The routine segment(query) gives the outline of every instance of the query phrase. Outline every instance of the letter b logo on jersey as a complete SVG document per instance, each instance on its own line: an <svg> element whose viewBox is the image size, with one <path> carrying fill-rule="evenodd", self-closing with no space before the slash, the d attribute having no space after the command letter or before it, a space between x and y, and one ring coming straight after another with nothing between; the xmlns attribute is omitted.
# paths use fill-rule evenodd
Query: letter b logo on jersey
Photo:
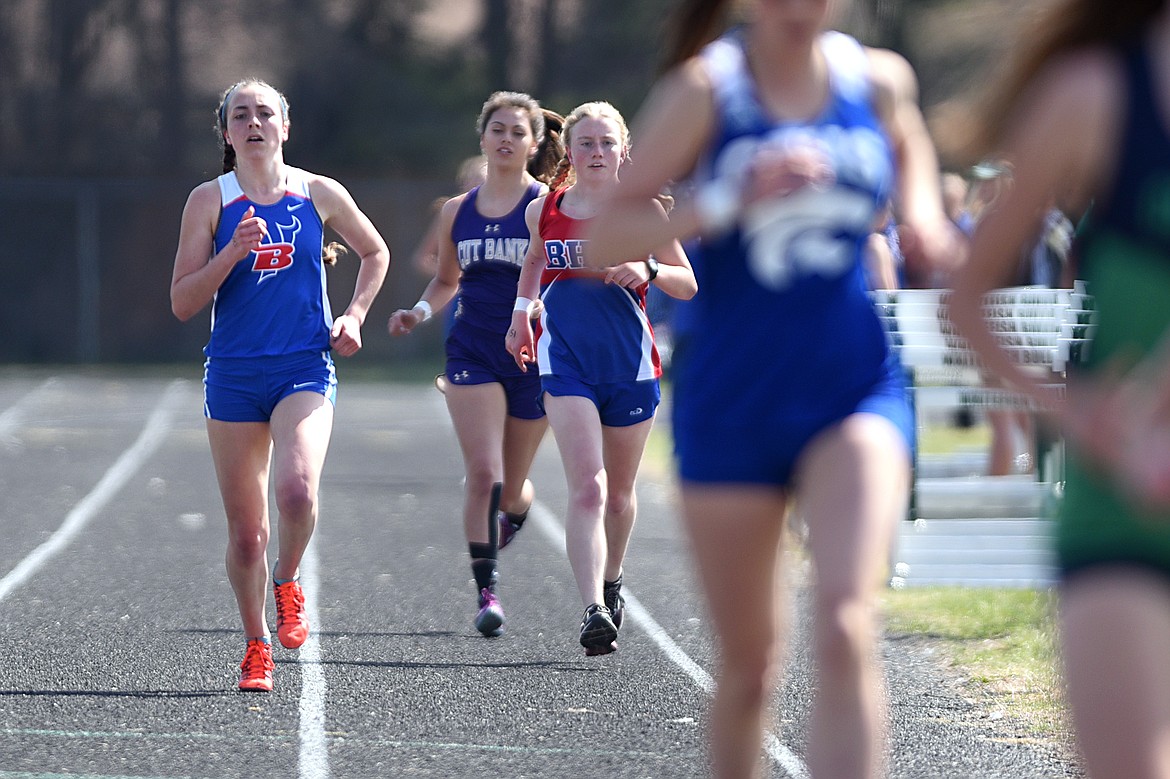
<svg viewBox="0 0 1170 779"><path fill-rule="evenodd" d="M262 246L254 252L255 258L252 270L261 273L259 281L274 275L278 272L291 266L294 258L294 245L290 243L273 243Z"/></svg>

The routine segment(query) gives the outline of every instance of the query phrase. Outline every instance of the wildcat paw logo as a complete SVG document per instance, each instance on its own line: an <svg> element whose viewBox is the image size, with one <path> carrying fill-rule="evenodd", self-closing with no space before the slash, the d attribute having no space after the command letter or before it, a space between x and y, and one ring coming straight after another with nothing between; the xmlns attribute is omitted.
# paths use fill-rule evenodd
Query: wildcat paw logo
<svg viewBox="0 0 1170 779"><path fill-rule="evenodd" d="M290 225L275 224L280 240L275 235L269 234L270 243L264 244L253 252L255 257L252 270L259 273L257 284L275 276L279 272L292 266L294 259L294 238L301 228L301 221L294 216Z"/></svg>

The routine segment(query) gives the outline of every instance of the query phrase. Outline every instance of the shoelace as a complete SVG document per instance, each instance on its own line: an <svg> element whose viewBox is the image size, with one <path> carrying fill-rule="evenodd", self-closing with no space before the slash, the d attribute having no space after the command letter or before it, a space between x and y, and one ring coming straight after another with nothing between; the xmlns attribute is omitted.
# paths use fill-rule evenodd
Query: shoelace
<svg viewBox="0 0 1170 779"><path fill-rule="evenodd" d="M245 656L241 664L241 669L248 678L262 675L274 669L274 661L262 642L249 642Z"/></svg>
<svg viewBox="0 0 1170 779"><path fill-rule="evenodd" d="M284 621L298 618L303 609L304 601L303 592L300 587L291 582L284 585L279 585L274 588L278 619Z"/></svg>
<svg viewBox="0 0 1170 779"><path fill-rule="evenodd" d="M585 609L582 621L584 623L595 614L602 613L612 616L612 611L603 604L592 604Z"/></svg>

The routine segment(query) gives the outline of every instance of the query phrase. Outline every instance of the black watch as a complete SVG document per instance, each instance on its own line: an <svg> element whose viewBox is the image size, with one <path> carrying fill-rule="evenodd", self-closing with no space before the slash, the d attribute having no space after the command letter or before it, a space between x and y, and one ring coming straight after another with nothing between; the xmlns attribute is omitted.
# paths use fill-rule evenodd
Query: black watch
<svg viewBox="0 0 1170 779"><path fill-rule="evenodd" d="M650 257L645 260L649 273L648 282L653 282L659 273L659 263L654 257Z"/></svg>

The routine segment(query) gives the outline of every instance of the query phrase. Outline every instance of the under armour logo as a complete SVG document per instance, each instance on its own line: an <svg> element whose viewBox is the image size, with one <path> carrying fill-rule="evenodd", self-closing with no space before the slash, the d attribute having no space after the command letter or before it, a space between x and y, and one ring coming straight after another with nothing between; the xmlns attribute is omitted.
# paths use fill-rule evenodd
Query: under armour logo
<svg viewBox="0 0 1170 779"><path fill-rule="evenodd" d="M464 370L454 374L451 377L454 382L459 383L467 380L471 376L467 370Z"/></svg>
<svg viewBox="0 0 1170 779"><path fill-rule="evenodd" d="M501 230L501 225L498 223L484 225L486 226L484 230L485 234L490 233L499 233Z"/></svg>

